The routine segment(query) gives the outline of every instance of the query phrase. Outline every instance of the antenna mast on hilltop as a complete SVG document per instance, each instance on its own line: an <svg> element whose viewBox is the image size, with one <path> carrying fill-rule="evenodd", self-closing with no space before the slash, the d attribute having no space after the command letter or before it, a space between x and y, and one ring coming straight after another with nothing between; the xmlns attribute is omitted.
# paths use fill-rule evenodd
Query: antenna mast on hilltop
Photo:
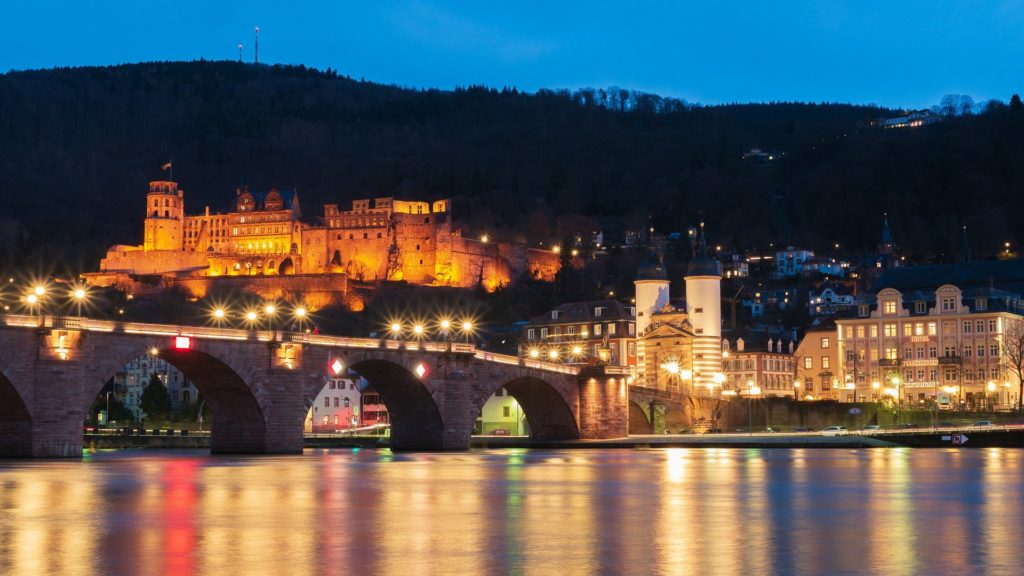
<svg viewBox="0 0 1024 576"><path fill-rule="evenodd" d="M242 62L243 54L243 46L240 42L238 45L238 51L239 53L238 60L240 64Z"/></svg>
<svg viewBox="0 0 1024 576"><path fill-rule="evenodd" d="M255 28L255 52L254 50L255 58L255 64L259 64L259 33L260 29L258 25Z"/></svg>

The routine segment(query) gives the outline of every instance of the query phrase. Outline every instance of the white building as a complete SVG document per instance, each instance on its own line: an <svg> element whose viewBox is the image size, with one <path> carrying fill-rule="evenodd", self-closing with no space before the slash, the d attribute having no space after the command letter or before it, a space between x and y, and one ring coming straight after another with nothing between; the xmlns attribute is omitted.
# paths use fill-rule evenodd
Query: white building
<svg viewBox="0 0 1024 576"><path fill-rule="evenodd" d="M157 356L146 355L131 361L122 372L115 373L114 382L114 395L121 401L123 406L132 413L136 420L147 417L140 405L142 393L155 373L167 389L172 409L176 412L187 406L195 404L198 397L198 391L194 384L185 378L183 374L172 365Z"/></svg>
<svg viewBox="0 0 1024 576"><path fill-rule="evenodd" d="M348 375L343 378L333 378L328 381L315 399L307 415L305 428L307 432L332 432L359 427L361 423L361 404L362 392L368 385L366 380L354 375Z"/></svg>

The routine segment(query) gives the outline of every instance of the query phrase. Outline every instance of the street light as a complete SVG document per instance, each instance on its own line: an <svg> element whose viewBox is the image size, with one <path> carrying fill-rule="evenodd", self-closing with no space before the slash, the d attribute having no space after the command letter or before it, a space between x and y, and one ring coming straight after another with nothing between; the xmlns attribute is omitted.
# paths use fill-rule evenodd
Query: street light
<svg viewBox="0 0 1024 576"><path fill-rule="evenodd" d="M402 328L401 324L397 322L393 322L390 326L390 331L391 337L395 339L399 339L401 335Z"/></svg>
<svg viewBox="0 0 1024 576"><path fill-rule="evenodd" d="M80 317L81 313L82 305L87 297L87 293L84 287L78 287L73 290L72 295L76 305L76 315Z"/></svg>
<svg viewBox="0 0 1024 576"><path fill-rule="evenodd" d="M462 332L464 336L467 343L469 342L469 339L474 329L474 325L472 321L468 320L464 320L462 324Z"/></svg>
<svg viewBox="0 0 1024 576"><path fill-rule="evenodd" d="M801 384L800 380L794 380L793 384L794 392L794 398L795 400L799 400L799 390L801 386Z"/></svg>

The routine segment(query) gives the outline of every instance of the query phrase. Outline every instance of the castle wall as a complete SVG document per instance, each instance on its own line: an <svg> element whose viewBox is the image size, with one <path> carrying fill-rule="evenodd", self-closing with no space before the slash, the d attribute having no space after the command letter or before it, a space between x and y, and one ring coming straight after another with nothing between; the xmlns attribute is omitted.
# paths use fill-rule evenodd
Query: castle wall
<svg viewBox="0 0 1024 576"><path fill-rule="evenodd" d="M212 290L220 289L252 292L267 300L285 300L301 302L315 310L327 306L345 304L347 294L347 276L340 274L296 274L285 276L233 276L186 278L178 278L170 281L171 285L183 287L192 297L203 298Z"/></svg>
<svg viewBox="0 0 1024 576"><path fill-rule="evenodd" d="M107 257L101 260L100 271L115 273L119 272L142 275L184 271L200 270L206 268L208 256L204 253L192 252L185 252L178 250L163 250L145 251L136 246L114 246L107 253Z"/></svg>

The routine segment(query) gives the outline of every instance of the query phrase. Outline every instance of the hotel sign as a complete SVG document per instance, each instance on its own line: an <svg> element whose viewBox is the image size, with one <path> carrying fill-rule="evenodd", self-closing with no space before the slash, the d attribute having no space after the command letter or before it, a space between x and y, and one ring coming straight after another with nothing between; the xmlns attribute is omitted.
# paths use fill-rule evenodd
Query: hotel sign
<svg viewBox="0 0 1024 576"><path fill-rule="evenodd" d="M925 335L919 335L915 336L910 336L910 343L926 343L930 341L930 337Z"/></svg>
<svg viewBox="0 0 1024 576"><path fill-rule="evenodd" d="M912 367L929 366L938 366L938 358L932 358L930 359L906 360L903 363L904 366Z"/></svg>

